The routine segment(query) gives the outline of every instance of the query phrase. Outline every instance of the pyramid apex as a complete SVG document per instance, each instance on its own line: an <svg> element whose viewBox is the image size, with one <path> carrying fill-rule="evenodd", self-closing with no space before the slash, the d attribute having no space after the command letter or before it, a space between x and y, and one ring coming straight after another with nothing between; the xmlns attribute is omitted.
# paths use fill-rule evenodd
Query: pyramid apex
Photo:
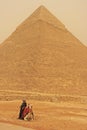
<svg viewBox="0 0 87 130"><path fill-rule="evenodd" d="M44 12L42 11L48 12L47 8L43 5L41 5L32 13L35 13L36 15L37 11L39 15L40 14Z"/></svg>
<svg viewBox="0 0 87 130"><path fill-rule="evenodd" d="M64 24L53 15L44 5L40 5L26 20L21 24L20 25L18 28L18 29L24 27L25 28L30 25L31 25L36 22L40 20L51 25L52 26L60 29L65 30L65 28Z"/></svg>
<svg viewBox="0 0 87 130"><path fill-rule="evenodd" d="M40 15L42 13L43 15L43 12L49 12L47 8L43 5L41 5L33 12L36 13L34 12L39 12Z"/></svg>
<svg viewBox="0 0 87 130"><path fill-rule="evenodd" d="M65 30L65 26L51 13L44 5L40 5L28 18L20 25L25 25L23 26L27 25L26 26L31 24L39 20L43 20L42 21L50 24L51 25L62 29Z"/></svg>
<svg viewBox="0 0 87 130"><path fill-rule="evenodd" d="M47 8L43 5L41 5L37 8L42 9L40 8L45 8L45 9Z"/></svg>

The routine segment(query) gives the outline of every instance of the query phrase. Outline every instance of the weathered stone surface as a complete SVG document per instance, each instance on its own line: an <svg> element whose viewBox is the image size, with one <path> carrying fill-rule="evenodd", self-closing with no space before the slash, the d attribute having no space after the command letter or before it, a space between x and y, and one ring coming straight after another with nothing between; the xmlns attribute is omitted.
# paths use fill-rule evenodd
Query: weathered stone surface
<svg viewBox="0 0 87 130"><path fill-rule="evenodd" d="M87 85L87 47L84 46L76 37L71 34L59 20L48 11L45 7L41 6L15 30L8 38L5 42L0 45L0 89L24 90L31 91L36 92L34 91L40 92L47 93L71 95L72 94L77 95L75 94L82 95L87 95L86 89Z"/></svg>

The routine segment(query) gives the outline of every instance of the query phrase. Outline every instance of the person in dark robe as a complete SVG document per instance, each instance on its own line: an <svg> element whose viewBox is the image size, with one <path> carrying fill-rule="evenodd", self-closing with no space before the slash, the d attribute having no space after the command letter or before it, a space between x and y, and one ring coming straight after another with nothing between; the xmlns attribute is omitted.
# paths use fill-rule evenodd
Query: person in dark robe
<svg viewBox="0 0 87 130"><path fill-rule="evenodd" d="M27 105L26 100L23 100L23 101L20 107L20 110L18 119L22 119L23 116L22 115L24 110Z"/></svg>

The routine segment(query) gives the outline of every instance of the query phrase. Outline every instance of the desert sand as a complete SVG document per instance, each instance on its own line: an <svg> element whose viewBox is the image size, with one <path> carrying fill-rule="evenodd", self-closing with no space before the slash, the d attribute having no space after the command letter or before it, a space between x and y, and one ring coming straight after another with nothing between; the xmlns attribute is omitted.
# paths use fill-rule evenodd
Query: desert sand
<svg viewBox="0 0 87 130"><path fill-rule="evenodd" d="M17 126L12 124L0 123L0 129L7 130L34 130L32 129L26 128L19 126Z"/></svg>
<svg viewBox="0 0 87 130"><path fill-rule="evenodd" d="M30 121L26 121L17 119L19 111L19 107L21 103L21 100L16 100L12 101L0 101L0 120L1 122L8 123L25 127L26 128L31 128L37 130L87 130L87 104L85 103L78 103L70 101L70 102L67 101L51 102L32 100L27 100L27 102L32 104L33 105L33 109L35 117L35 119Z"/></svg>

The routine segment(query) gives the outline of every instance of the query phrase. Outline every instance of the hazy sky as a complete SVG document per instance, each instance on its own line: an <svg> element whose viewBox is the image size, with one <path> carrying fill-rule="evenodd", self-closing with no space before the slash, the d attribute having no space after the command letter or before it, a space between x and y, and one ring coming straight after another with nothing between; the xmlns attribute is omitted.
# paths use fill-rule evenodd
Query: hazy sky
<svg viewBox="0 0 87 130"><path fill-rule="evenodd" d="M31 13L41 5L43 5L63 23L69 31L73 33L83 44L87 45L87 0L0 0L0 43L1 43L16 29L18 25L22 22L28 17L29 17Z"/></svg>

